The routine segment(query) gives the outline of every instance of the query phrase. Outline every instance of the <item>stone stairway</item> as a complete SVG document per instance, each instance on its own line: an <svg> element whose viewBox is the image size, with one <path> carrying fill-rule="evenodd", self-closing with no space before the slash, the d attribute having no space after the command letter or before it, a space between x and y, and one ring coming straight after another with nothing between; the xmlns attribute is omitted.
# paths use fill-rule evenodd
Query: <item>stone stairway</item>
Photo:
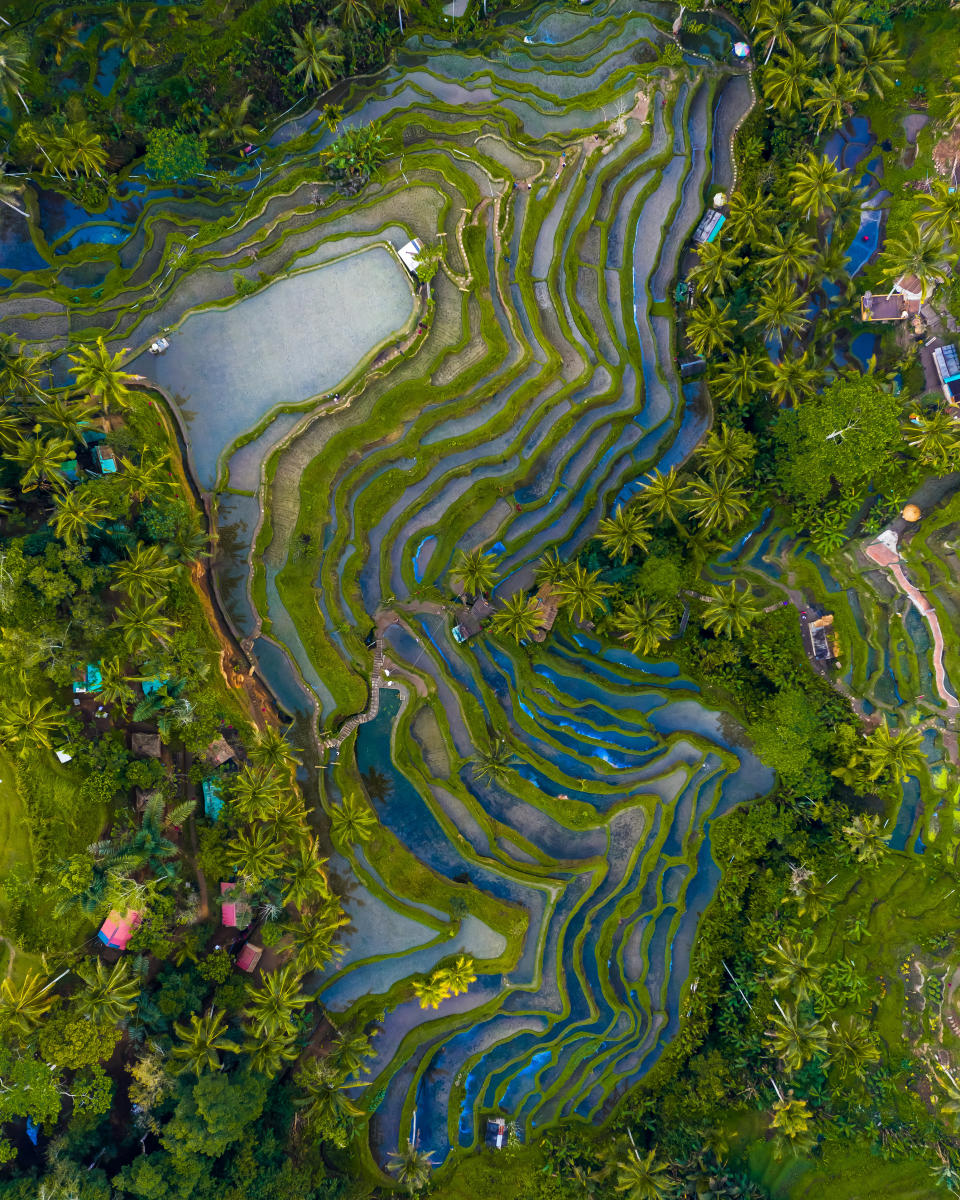
<svg viewBox="0 0 960 1200"><path fill-rule="evenodd" d="M321 749L338 749L356 728L376 718L379 710L379 691L383 685L384 652L382 635L376 638L373 666L370 678L370 700L366 710L347 719L335 734L318 739Z"/></svg>

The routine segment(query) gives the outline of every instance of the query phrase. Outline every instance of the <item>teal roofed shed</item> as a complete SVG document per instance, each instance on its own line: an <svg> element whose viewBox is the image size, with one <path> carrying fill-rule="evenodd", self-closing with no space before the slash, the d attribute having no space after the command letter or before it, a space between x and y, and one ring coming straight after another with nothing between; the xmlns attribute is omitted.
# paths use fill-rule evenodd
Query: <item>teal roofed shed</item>
<svg viewBox="0 0 960 1200"><path fill-rule="evenodd" d="M204 802L204 812L210 820L215 821L219 818L223 805L223 801L220 780L213 778L206 778L200 783Z"/></svg>
<svg viewBox="0 0 960 1200"><path fill-rule="evenodd" d="M85 694L94 693L100 690L102 686L102 675L98 664L87 664L84 673L83 680L73 682L73 694Z"/></svg>
<svg viewBox="0 0 960 1200"><path fill-rule="evenodd" d="M92 453L93 460L102 474L111 474L117 472L117 465L113 450L105 443L94 446Z"/></svg>

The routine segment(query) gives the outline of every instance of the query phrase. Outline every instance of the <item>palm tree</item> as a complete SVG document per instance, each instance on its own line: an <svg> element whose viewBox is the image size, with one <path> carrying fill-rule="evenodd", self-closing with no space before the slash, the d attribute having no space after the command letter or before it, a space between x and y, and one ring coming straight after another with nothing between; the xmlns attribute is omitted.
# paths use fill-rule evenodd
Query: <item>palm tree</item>
<svg viewBox="0 0 960 1200"><path fill-rule="evenodd" d="M343 63L343 55L336 53L339 41L338 31L331 27L317 28L316 20L312 18L307 23L302 33L292 32L294 65L288 73L290 76L301 75L304 92L315 86L320 92L330 87Z"/></svg>
<svg viewBox="0 0 960 1200"><path fill-rule="evenodd" d="M523 641L531 639L542 626L540 606L538 602L521 591L517 591L504 600L501 608L494 616L492 622L493 631L499 636L511 638L519 645Z"/></svg>
<svg viewBox="0 0 960 1200"><path fill-rule="evenodd" d="M43 385L48 381L49 369L46 355L27 355L10 335L0 334L0 388L17 398L47 400Z"/></svg>
<svg viewBox="0 0 960 1200"><path fill-rule="evenodd" d="M472 770L475 777L483 783L503 783L510 777L515 755L502 737L492 741L484 751L478 751L471 761Z"/></svg>
<svg viewBox="0 0 960 1200"><path fill-rule="evenodd" d="M319 846L315 838L303 831L296 840L294 852L284 872L285 882L284 901L301 909L319 900L327 900L331 898L328 880L324 869L327 859L320 854Z"/></svg>
<svg viewBox="0 0 960 1200"><path fill-rule="evenodd" d="M925 761L923 750L923 735L919 729L906 727L899 730L891 730L885 717L868 737L863 753L869 768L868 778L875 780L882 774L888 771L896 783L904 784L910 775L919 775Z"/></svg>
<svg viewBox="0 0 960 1200"><path fill-rule="evenodd" d="M750 322L748 327L759 326L765 341L775 340L782 346L784 330L796 335L800 334L810 322L806 314L809 307L809 301L806 295L799 293L786 282L763 293L756 304L754 320Z"/></svg>
<svg viewBox="0 0 960 1200"><path fill-rule="evenodd" d="M830 62L836 64L844 50L859 55L863 36L868 30L868 24L862 20L865 5L857 0L833 0L829 8L809 0L804 15L804 41L808 47L820 52L825 51Z"/></svg>
<svg viewBox="0 0 960 1200"><path fill-rule="evenodd" d="M668 1165L659 1159L655 1148L641 1156L630 1134L630 1148L625 1160L617 1163L617 1181L615 1185L616 1192L625 1194L627 1200L665 1200L675 1192L674 1184L670 1177Z"/></svg>
<svg viewBox="0 0 960 1200"><path fill-rule="evenodd" d="M775 1157L780 1157L780 1148L788 1145L794 1154L808 1154L816 1144L816 1139L810 1129L813 1116L809 1109L807 1099L795 1098L791 1090L786 1096L780 1096L773 1106L773 1116L771 1125L780 1140L775 1150Z"/></svg>
<svg viewBox="0 0 960 1200"><path fill-rule="evenodd" d="M458 586L460 591L476 596L481 596L487 591L493 588L497 580L496 557L484 552L481 547L469 552L460 550L452 571L452 579Z"/></svg>
<svg viewBox="0 0 960 1200"><path fill-rule="evenodd" d="M216 1071L221 1069L221 1055L225 1053L240 1053L240 1046L230 1038L225 1014L221 1011L211 1011L202 1015L192 1014L189 1024L174 1023L174 1032L180 1040L171 1050L171 1057L180 1062L179 1072L191 1072L198 1077L205 1071Z"/></svg>
<svg viewBox="0 0 960 1200"><path fill-rule="evenodd" d="M131 602L167 596L170 583L181 571L181 564L171 561L161 546L154 544L146 544L138 542L135 548L128 552L128 558L113 564L113 586L123 591Z"/></svg>
<svg viewBox="0 0 960 1200"><path fill-rule="evenodd" d="M162 597L152 602L145 599L131 600L128 605L117 610L113 626L119 630L125 646L130 654L137 655L145 653L157 643L165 645L175 629L179 627L179 623L166 616L163 611L166 604L166 598Z"/></svg>
<svg viewBox="0 0 960 1200"><path fill-rule="evenodd" d="M842 125L855 104L867 98L867 94L861 85L861 76L856 73L837 68L827 78L813 81L810 94L805 103L805 109L818 121L817 132L821 133L826 129L836 129Z"/></svg>
<svg viewBox="0 0 960 1200"><path fill-rule="evenodd" d="M737 283L739 269L743 267L747 260L736 255L732 247L718 240L698 246L698 261L688 274L689 280L710 293L717 292L722 296Z"/></svg>
<svg viewBox="0 0 960 1200"><path fill-rule="evenodd" d="M858 863L868 866L875 866L887 851L886 836L882 829L879 817L871 814L858 814L852 818L850 822L842 827L849 848Z"/></svg>
<svg viewBox="0 0 960 1200"><path fill-rule="evenodd" d="M799 355L790 354L781 360L772 364L769 391L779 404L786 402L795 404L802 399L815 394L823 377L823 370L813 360L812 350L808 349Z"/></svg>
<svg viewBox="0 0 960 1200"><path fill-rule="evenodd" d="M90 427L90 419L96 410L94 405L85 396L66 401L62 396L49 397L45 396L38 396L32 410L37 424L41 428L69 438L75 442L80 442Z"/></svg>
<svg viewBox="0 0 960 1200"><path fill-rule="evenodd" d="M112 354L107 350L102 336L97 338L95 344L80 346L76 354L67 355L73 366L74 383L77 388L87 391L91 398L101 404L106 414L111 406L124 407L129 403L131 395L129 384L131 376L122 369L123 351Z"/></svg>
<svg viewBox="0 0 960 1200"><path fill-rule="evenodd" d="M203 131L203 135L230 146L253 141L259 136L259 131L247 121L247 114L253 99L252 93L248 93L244 98L235 104L227 103L219 109L214 122Z"/></svg>
<svg viewBox="0 0 960 1200"><path fill-rule="evenodd" d="M650 656L658 649L661 643L671 635L674 624L674 616L664 601L650 603L645 597L627 604L617 612L614 621L615 628L622 631L620 639L628 642L633 653L643 656Z"/></svg>
<svg viewBox="0 0 960 1200"><path fill-rule="evenodd" d="M888 91L894 87L896 78L902 74L905 68L905 62L898 52L897 42L889 31L880 31L874 26L870 26L855 69L861 85L866 84L876 97L881 97Z"/></svg>
<svg viewBox="0 0 960 1200"><path fill-rule="evenodd" d="M331 835L337 845L343 847L350 845L365 843L369 841L378 822L375 814L359 796L349 795L344 797L340 805L332 808L330 813Z"/></svg>
<svg viewBox="0 0 960 1200"><path fill-rule="evenodd" d="M104 51L118 45L132 67L136 68L141 60L152 55L155 48L149 39L150 24L157 9L151 7L138 20L134 18L129 5L119 4L117 20L104 21L104 27L112 35L103 44Z"/></svg>
<svg viewBox="0 0 960 1200"><path fill-rule="evenodd" d="M916 215L917 220L927 225L935 231L945 235L948 240L955 244L960 242L960 190L955 189L947 181L937 180L931 183L931 193L923 198L923 205Z"/></svg>
<svg viewBox="0 0 960 1200"><path fill-rule="evenodd" d="M50 521L58 538L71 548L86 540L91 530L101 528L102 521L109 514L106 502L89 489L79 488L62 496L54 496L54 514Z"/></svg>
<svg viewBox="0 0 960 1200"><path fill-rule="evenodd" d="M849 187L849 172L845 169L838 168L832 159L808 151L806 158L797 163L789 175L792 186L791 204L802 211L805 218L818 221L834 212L839 198Z"/></svg>
<svg viewBox="0 0 960 1200"><path fill-rule="evenodd" d="M348 922L349 918L343 915L336 924L312 916L293 925L290 930L296 953L297 966L304 973L322 969L337 956L343 953L342 947L335 945L333 939L340 927Z"/></svg>
<svg viewBox="0 0 960 1200"><path fill-rule="evenodd" d="M399 1146L397 1152L391 1152L389 1156L391 1161L389 1170L395 1174L399 1183L412 1195L428 1185L433 1166L432 1153L421 1151L418 1145L406 1139Z"/></svg>
<svg viewBox="0 0 960 1200"><path fill-rule="evenodd" d="M815 239L794 224L785 233L778 227L774 228L769 240L761 247L763 254L757 260L757 265L769 272L769 277L775 288L779 285L786 286L790 280L803 278L808 274L816 252Z"/></svg>
<svg viewBox="0 0 960 1200"><path fill-rule="evenodd" d="M738 590L734 582L726 586L712 585L709 589L709 599L704 612L703 623L706 628L730 638L742 636L759 615L759 607L749 588Z"/></svg>
<svg viewBox="0 0 960 1200"><path fill-rule="evenodd" d="M769 356L756 348L746 348L713 367L709 377L711 393L719 399L728 401L742 407L750 401L757 391L764 387L770 368Z"/></svg>
<svg viewBox="0 0 960 1200"><path fill-rule="evenodd" d="M256 766L246 764L231 781L229 789L231 804L240 817L249 821L260 820L271 810L290 789L290 781L274 768L260 765Z"/></svg>
<svg viewBox="0 0 960 1200"><path fill-rule="evenodd" d="M263 827L276 841L299 845L306 840L307 814L302 798L297 791L291 790L281 794L276 804L262 819Z"/></svg>
<svg viewBox="0 0 960 1200"><path fill-rule="evenodd" d="M947 101L948 106L942 124L950 130L960 124L960 74L952 77L950 81L951 90L943 93L938 93L938 99Z"/></svg>
<svg viewBox="0 0 960 1200"><path fill-rule="evenodd" d="M342 1085L344 1077L329 1057L325 1059L311 1058L295 1077L295 1083L303 1094L296 1097L293 1102L295 1107L303 1109L306 1117L317 1130L322 1131L323 1139L343 1149L347 1145L354 1120L364 1114L352 1103Z"/></svg>
<svg viewBox="0 0 960 1200"><path fill-rule="evenodd" d="M906 276L913 276L919 281L922 298L926 300L937 285L947 280L950 275L950 259L944 239L932 231L915 224L908 224L898 237L887 240L878 261L881 277L894 282Z"/></svg>
<svg viewBox="0 0 960 1200"><path fill-rule="evenodd" d="M775 1000L778 1012L770 1015L769 1020L773 1027L765 1032L774 1052L782 1061L786 1070L792 1073L799 1070L807 1061L827 1055L827 1031L820 1021L800 1015L795 1005L789 1005L785 1008Z"/></svg>
<svg viewBox="0 0 960 1200"><path fill-rule="evenodd" d="M83 1016L92 1021L115 1025L136 1010L140 989L139 979L130 977L128 963L121 959L110 968L100 959L94 961L78 968L77 973L86 985L85 989L76 994L73 999L73 1007Z"/></svg>
<svg viewBox="0 0 960 1200"><path fill-rule="evenodd" d="M725 422L721 424L719 432L715 428L711 430L705 443L698 449L697 453L712 471L724 471L734 476L745 473L749 468L756 454L755 438L745 430L728 426Z"/></svg>
<svg viewBox="0 0 960 1200"><path fill-rule="evenodd" d="M247 996L247 1003L243 1011L258 1036L285 1034L295 1030L294 1022L296 1014L312 1002L312 997L301 992L302 976L291 962L282 968L267 975L261 988L249 988Z"/></svg>
<svg viewBox="0 0 960 1200"><path fill-rule="evenodd" d="M365 0L340 0L330 11L330 15L338 18L340 26L355 32L361 24L372 17L372 12Z"/></svg>
<svg viewBox="0 0 960 1200"><path fill-rule="evenodd" d="M415 980L412 985L413 991L418 1000L422 1009L437 1009L441 1003L451 995L449 983L444 973L440 971L434 971L430 976L420 980Z"/></svg>
<svg viewBox="0 0 960 1200"><path fill-rule="evenodd" d="M697 354L705 358L724 351L731 343L737 323L735 318L727 315L729 311L729 304L720 309L712 298L707 298L691 315L687 323L686 331L687 337Z"/></svg>
<svg viewBox="0 0 960 1200"><path fill-rule="evenodd" d="M535 581L538 586L546 584L552 587L568 573L569 567L560 557L556 549L552 548L538 560L535 570Z"/></svg>
<svg viewBox="0 0 960 1200"><path fill-rule="evenodd" d="M612 518L603 517L599 523L599 539L605 551L612 557L619 557L622 563L626 564L635 548L643 552L650 542L651 534L642 509L634 505L625 510L619 504Z"/></svg>
<svg viewBox="0 0 960 1200"><path fill-rule="evenodd" d="M580 622L589 620L597 610L604 608L604 598L612 592L611 586L601 581L599 570L588 571L578 562L574 562L567 576L557 584L555 590L564 608L569 608Z"/></svg>
<svg viewBox="0 0 960 1200"><path fill-rule="evenodd" d="M238 832L228 844L228 850L236 867L237 872L247 886L254 887L280 874L285 860L283 849L262 827L251 826Z"/></svg>
<svg viewBox="0 0 960 1200"><path fill-rule="evenodd" d="M249 750L250 761L256 765L271 769L281 774L285 773L292 775L301 762L299 755L303 752L291 745L285 732L276 726L267 724L263 729L256 731L253 742Z"/></svg>
<svg viewBox="0 0 960 1200"><path fill-rule="evenodd" d="M836 1068L842 1080L851 1074L859 1079L864 1079L868 1066L880 1061L880 1051L876 1037L865 1020L860 1016L853 1014L832 1022L828 1036L830 1050L829 1063Z"/></svg>
<svg viewBox="0 0 960 1200"><path fill-rule="evenodd" d="M21 91L25 87L29 61L29 45L23 34L18 31L6 33L0 40L0 93L12 115L16 111L15 97L19 100L25 110L30 111Z"/></svg>
<svg viewBox="0 0 960 1200"><path fill-rule="evenodd" d="M40 30L41 35L51 46L54 52L54 60L57 66L61 66L64 53L72 49L82 48L83 43L78 36L82 27L81 22L74 20L74 14L61 8L48 18Z"/></svg>
<svg viewBox="0 0 960 1200"><path fill-rule="evenodd" d="M800 109L811 84L811 77L815 64L814 60L797 47L791 46L784 55L778 56L765 68L763 79L764 96L784 117L790 117Z"/></svg>
<svg viewBox="0 0 960 1200"><path fill-rule="evenodd" d="M951 471L960 451L960 432L955 421L945 408L938 405L932 414L916 417L916 423L905 424L904 431L908 444L919 452L920 461L942 473Z"/></svg>
<svg viewBox="0 0 960 1200"><path fill-rule="evenodd" d="M805 950L790 937L784 936L764 954L764 961L774 968L769 981L774 988L787 990L800 1002L813 996L818 990L821 973L819 967L809 962L814 946Z"/></svg>
<svg viewBox="0 0 960 1200"><path fill-rule="evenodd" d="M338 1037L329 1054L343 1078L369 1073L369 1067L365 1061L376 1053L369 1036L360 1029L338 1031Z"/></svg>
<svg viewBox="0 0 960 1200"><path fill-rule="evenodd" d="M723 230L739 244L756 242L762 230L766 227L772 204L770 197L763 196L756 190L751 196L739 191L734 191L729 198L727 220Z"/></svg>
<svg viewBox="0 0 960 1200"><path fill-rule="evenodd" d="M25 492L32 491L43 483L64 491L67 487L67 481L61 471L61 467L74 456L74 448L68 439L56 436L45 439L40 438L22 439L6 456L21 467L21 490Z"/></svg>
<svg viewBox="0 0 960 1200"><path fill-rule="evenodd" d="M63 729L68 714L53 707L53 700L49 696L41 699L27 696L15 696L7 699L0 706L0 741L21 756L36 750L51 750L54 738Z"/></svg>
<svg viewBox="0 0 960 1200"><path fill-rule="evenodd" d="M451 994L455 996L467 993L470 985L476 981L476 976L474 960L466 955L459 955L452 967L444 969L443 974Z"/></svg>
<svg viewBox="0 0 960 1200"><path fill-rule="evenodd" d="M670 467L665 475L658 467L646 477L644 490L640 494L638 501L641 507L659 519L666 519L677 525L679 517L687 507L688 486L680 480L675 467Z"/></svg>
<svg viewBox="0 0 960 1200"><path fill-rule="evenodd" d="M764 62L768 62L773 51L777 46L789 48L793 47L793 38L802 32L802 24L799 20L796 6L789 0L759 0L751 15L751 28L758 43L768 42L767 53Z"/></svg>
<svg viewBox="0 0 960 1200"><path fill-rule="evenodd" d="M295 1032L280 1032L264 1036L249 1036L243 1044L242 1049L247 1056L251 1069L270 1079L276 1078L288 1063L294 1061L299 1057L299 1049L296 1044L297 1036Z"/></svg>
<svg viewBox="0 0 960 1200"><path fill-rule="evenodd" d="M108 157L102 136L87 119L68 122L52 142L51 149L54 158L64 173L68 174L81 173L88 178L92 175L102 176Z"/></svg>
<svg viewBox="0 0 960 1200"><path fill-rule="evenodd" d="M719 526L729 531L749 512L745 490L735 482L735 477L730 473L719 475L712 469L707 477L699 476L694 478L691 487L690 511L697 518L704 528L710 529Z"/></svg>
<svg viewBox="0 0 960 1200"><path fill-rule="evenodd" d="M134 703L136 698L133 689L130 685L132 679L126 675L118 655L112 659L104 661L100 664L101 678L101 688L97 698L104 704L109 705L116 704L124 716L128 706Z"/></svg>
<svg viewBox="0 0 960 1200"><path fill-rule="evenodd" d="M26 1040L58 999L57 995L52 992L53 982L48 981L30 967L18 985L10 976L5 976L0 984L0 1028L22 1040Z"/></svg>

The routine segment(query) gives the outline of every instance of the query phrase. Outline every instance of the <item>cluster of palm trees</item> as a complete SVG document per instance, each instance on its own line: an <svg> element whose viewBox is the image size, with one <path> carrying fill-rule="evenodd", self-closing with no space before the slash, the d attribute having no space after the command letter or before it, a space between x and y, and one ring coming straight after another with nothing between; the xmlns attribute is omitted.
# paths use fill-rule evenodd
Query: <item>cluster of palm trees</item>
<svg viewBox="0 0 960 1200"><path fill-rule="evenodd" d="M846 784L860 794L876 790L878 781L901 785L912 775L918 775L926 762L923 747L923 736L920 730L912 727L892 728L884 718L853 751L846 763L832 772Z"/></svg>
<svg viewBox="0 0 960 1200"><path fill-rule="evenodd" d="M438 968L422 979L413 981L413 991L422 1008L436 1009L447 997L465 994L476 979L474 960L468 955L459 955L450 966Z"/></svg>

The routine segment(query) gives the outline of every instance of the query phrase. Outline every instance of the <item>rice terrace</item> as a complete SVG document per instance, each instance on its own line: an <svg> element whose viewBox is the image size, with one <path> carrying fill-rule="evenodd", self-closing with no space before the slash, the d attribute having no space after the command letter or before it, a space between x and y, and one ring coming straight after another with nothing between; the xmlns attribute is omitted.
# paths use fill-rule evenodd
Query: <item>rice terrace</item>
<svg viewBox="0 0 960 1200"><path fill-rule="evenodd" d="M960 14L942 0L759 0L695 10L665 0L556 2L510 10L489 0L314 6L300 0L57 5L11 0L0 16L0 453L0 1197L346 1199L397 1193L532 1200L960 1196L960 558L960 284Z"/></svg>

